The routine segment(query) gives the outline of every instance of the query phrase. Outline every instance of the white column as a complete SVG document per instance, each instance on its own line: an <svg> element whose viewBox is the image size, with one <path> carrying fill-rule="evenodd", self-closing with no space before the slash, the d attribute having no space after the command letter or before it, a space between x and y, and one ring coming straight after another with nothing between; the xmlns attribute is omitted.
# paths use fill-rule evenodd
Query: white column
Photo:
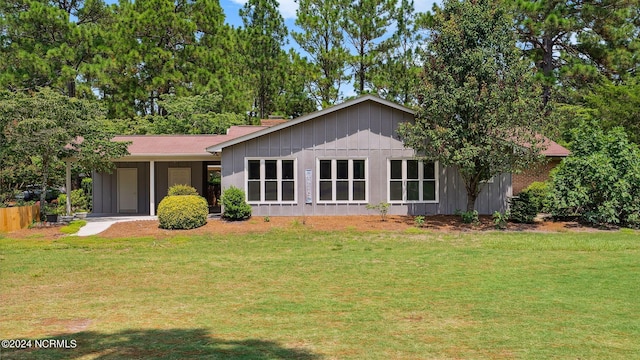
<svg viewBox="0 0 640 360"><path fill-rule="evenodd" d="M66 162L66 211L66 215L71 215L71 202L70 198L71 194L71 161L67 159Z"/></svg>
<svg viewBox="0 0 640 360"><path fill-rule="evenodd" d="M155 161L150 161L150 169L149 176L150 176L149 180L150 188L150 214L151 216L155 216Z"/></svg>

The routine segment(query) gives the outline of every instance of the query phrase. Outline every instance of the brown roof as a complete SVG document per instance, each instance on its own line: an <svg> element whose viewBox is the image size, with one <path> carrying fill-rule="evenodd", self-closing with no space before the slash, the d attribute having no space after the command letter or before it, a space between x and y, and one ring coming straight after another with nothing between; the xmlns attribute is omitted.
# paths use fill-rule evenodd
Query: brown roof
<svg viewBox="0 0 640 360"><path fill-rule="evenodd" d="M284 123L288 121L287 119L261 119L260 121L262 126L270 127Z"/></svg>
<svg viewBox="0 0 640 360"><path fill-rule="evenodd" d="M185 156L189 155L200 156L210 156L211 154L205 148L242 136L267 128L263 126L233 126L228 129L227 134L223 135L123 135L114 137L112 141L126 141L131 142L128 149L130 156Z"/></svg>
<svg viewBox="0 0 640 360"><path fill-rule="evenodd" d="M543 151L542 152L543 154L548 157L567 157L570 153L570 151L564 147L551 140L547 138L547 142L544 144L548 147Z"/></svg>

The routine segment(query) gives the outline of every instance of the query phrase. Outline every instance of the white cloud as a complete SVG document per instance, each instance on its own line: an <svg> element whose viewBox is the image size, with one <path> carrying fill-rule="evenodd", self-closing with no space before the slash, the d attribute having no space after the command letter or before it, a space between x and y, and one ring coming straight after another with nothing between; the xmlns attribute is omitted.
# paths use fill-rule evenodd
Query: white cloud
<svg viewBox="0 0 640 360"><path fill-rule="evenodd" d="M284 19L296 19L296 12L298 8L298 4L293 0L279 0L280 5L279 9ZM230 1L239 5L244 5L248 0L232 0Z"/></svg>

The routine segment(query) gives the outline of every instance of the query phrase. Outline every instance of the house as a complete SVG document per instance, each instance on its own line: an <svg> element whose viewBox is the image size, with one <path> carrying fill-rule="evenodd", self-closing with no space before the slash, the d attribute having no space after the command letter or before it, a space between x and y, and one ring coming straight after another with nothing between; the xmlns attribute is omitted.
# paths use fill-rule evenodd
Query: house
<svg viewBox="0 0 640 360"><path fill-rule="evenodd" d="M94 214L154 214L159 202L172 184L190 184L206 197L215 211L215 203L207 181L215 173L220 172L222 189L234 186L244 190L254 215L266 216L371 214L366 204L390 203L389 214L452 214L458 209L466 209L466 193L463 181L455 168L446 168L435 162L416 160L414 150L405 148L396 131L400 123L414 120L414 110L371 95L367 95L285 122L277 122L264 126L233 126L226 135L122 136L113 140L131 141L129 156L115 161L116 169L112 174L94 174ZM480 214L487 214L504 210L512 193L512 174L502 174L487 182L475 204Z"/></svg>
<svg viewBox="0 0 640 360"><path fill-rule="evenodd" d="M546 148L543 152L547 161L517 174L512 174L513 190L513 194L517 195L534 182L542 182L547 181L550 177L550 173L555 167L559 165L562 160L570 154L569 150L547 138Z"/></svg>

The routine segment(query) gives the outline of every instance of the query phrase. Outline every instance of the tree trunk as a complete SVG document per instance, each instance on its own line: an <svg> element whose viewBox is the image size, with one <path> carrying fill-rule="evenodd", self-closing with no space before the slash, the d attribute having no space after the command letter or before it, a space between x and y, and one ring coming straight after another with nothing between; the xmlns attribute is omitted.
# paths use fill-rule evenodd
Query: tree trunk
<svg viewBox="0 0 640 360"><path fill-rule="evenodd" d="M473 212L475 207L475 203L477 198L477 194L474 190L474 192L469 192L471 191L467 190L467 199L466 212Z"/></svg>

